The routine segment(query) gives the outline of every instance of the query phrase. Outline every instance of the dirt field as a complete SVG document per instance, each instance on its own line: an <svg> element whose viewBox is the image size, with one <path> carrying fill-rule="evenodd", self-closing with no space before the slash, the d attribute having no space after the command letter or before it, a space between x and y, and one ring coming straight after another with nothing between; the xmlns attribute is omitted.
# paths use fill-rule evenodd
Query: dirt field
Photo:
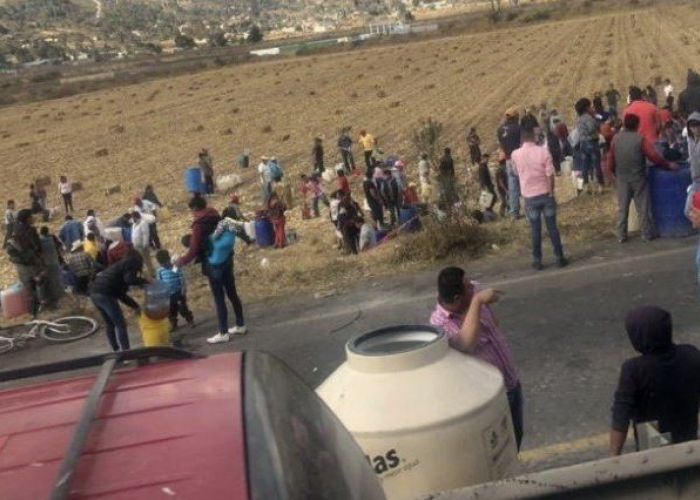
<svg viewBox="0 0 700 500"><path fill-rule="evenodd" d="M176 242L189 226L182 170L195 162L197 150L206 146L213 154L218 175L235 172L243 176L244 209L250 213L257 208L258 191L254 169L261 154L278 155L290 180L310 168L312 140L316 135L326 138L326 165L334 165L336 132L340 126L352 126L354 135L363 127L375 134L386 153L405 155L411 177L416 178L416 153L409 143L410 132L419 119L431 116L445 124L446 145L451 145L461 166L465 157L465 127L476 126L491 149L495 143L494 131L504 109L512 104L527 105L545 102L571 116L573 100L614 83L622 90L632 83L645 85L669 76L679 92L684 88L686 69L700 67L700 8L683 6L536 25L507 31L455 37L333 55L299 58L229 68L53 101L5 108L0 114L0 199L14 198L24 205L27 199L27 185L37 176L65 174L86 187L75 197L81 216L86 208L96 208L107 221L131 206L131 198L148 183L153 183L159 196L169 205L174 216L160 226L168 246L179 252ZM342 257L331 247L331 231L326 219L301 223L298 206L290 215L288 226L298 230L300 242L280 252L243 249L238 261L239 280L244 296L264 297L291 290L315 292L329 289L362 275L381 273L399 242L360 258ZM0 283L5 285L15 280L4 254L0 259ZM235 161L243 149L250 149L252 168L241 173ZM604 229L612 216L613 204L606 198L601 216ZM106 197L105 190L112 185L121 185L122 193ZM257 265L264 254L273 264L265 271ZM563 238L575 241L575 221ZM575 204L567 210L573 218L581 208ZM495 232L502 234L510 226L499 224ZM51 188L55 207L59 205L54 184ZM213 203L220 209L225 202L221 196Z"/></svg>

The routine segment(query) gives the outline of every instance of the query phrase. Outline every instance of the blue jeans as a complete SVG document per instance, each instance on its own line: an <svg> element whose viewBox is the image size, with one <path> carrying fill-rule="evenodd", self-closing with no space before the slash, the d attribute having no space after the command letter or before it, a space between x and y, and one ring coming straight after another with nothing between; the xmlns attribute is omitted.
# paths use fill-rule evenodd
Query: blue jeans
<svg viewBox="0 0 700 500"><path fill-rule="evenodd" d="M603 185L603 179L601 165L601 156L600 147L597 140L595 141L582 141L580 145L580 150L584 183L584 184L588 184L595 174L599 184Z"/></svg>
<svg viewBox="0 0 700 500"><path fill-rule="evenodd" d="M554 249L554 253L557 258L563 258L564 255L559 232L556 222L556 203L553 197L546 194L525 199L525 208L527 217L531 225L532 239L532 247L533 261L540 264L542 260L542 235L541 218L544 216L546 226Z"/></svg>
<svg viewBox="0 0 700 500"><path fill-rule="evenodd" d="M122 351L131 349L127 330L127 325L117 297L96 293L91 293L90 298L105 322L106 332L108 339L113 351Z"/></svg>
<svg viewBox="0 0 700 500"><path fill-rule="evenodd" d="M519 382L518 385L513 389L507 392L507 397L512 418L513 427L518 451L520 450L523 434L523 397L521 384Z"/></svg>
<svg viewBox="0 0 700 500"><path fill-rule="evenodd" d="M506 169L508 181L508 195L509 215L516 217L520 216L520 201L521 193L519 179L516 174L511 160L506 160Z"/></svg>
<svg viewBox="0 0 700 500"><path fill-rule="evenodd" d="M206 269L210 287L215 303L219 329L219 333L225 334L228 330L228 312L226 302L226 296L232 304L236 318L236 326L244 326L244 319L243 315L242 304L236 290L233 268L233 261L230 259L220 265L208 265Z"/></svg>

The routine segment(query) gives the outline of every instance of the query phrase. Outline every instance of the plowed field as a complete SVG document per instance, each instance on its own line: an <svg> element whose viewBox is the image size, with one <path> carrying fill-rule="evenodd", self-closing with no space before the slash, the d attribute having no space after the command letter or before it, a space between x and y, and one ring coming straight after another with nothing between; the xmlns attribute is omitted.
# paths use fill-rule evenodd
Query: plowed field
<svg viewBox="0 0 700 500"><path fill-rule="evenodd" d="M386 152L407 156L410 174L415 177L415 154L408 138L419 119L431 116L444 124L447 144L452 145L460 164L465 156L464 132L467 126L477 126L484 141L493 147L494 130L504 110L511 105L549 104L571 118L572 104L578 98L606 88L611 81L623 90L630 84L646 85L667 77L682 91L687 68L700 68L700 9L683 6L533 25L522 28L325 55L293 58L234 67L46 102L4 108L0 112L0 199L14 198L25 204L28 184L38 176L49 175L54 179L63 172L86 188L75 196L79 209L96 208L107 221L131 205L131 197L147 183L153 183L161 199L172 206L175 219L161 225L166 241L173 245L188 225L189 216L184 209L183 168L195 162L197 150L206 146L213 154L218 175L237 171L236 158L245 149L250 149L254 168L260 154L278 155L290 178L309 170L313 136L326 137L326 165L336 163L335 142L338 127L365 128L375 134ZM303 224L298 219L298 207L289 218L302 237L298 244L274 255L279 273L288 271L298 256L315 255L314 267L328 267L341 258L327 245L330 231L326 220ZM255 210L258 199L253 168L244 173L244 209ZM270 282L242 285L269 292L275 274L269 274ZM313 281L312 271L294 270L300 282ZM105 197L106 187L121 184L122 194ZM1 282L12 282L12 271L2 273ZM251 264L260 255L248 251ZM3 270L10 269L2 255Z"/></svg>

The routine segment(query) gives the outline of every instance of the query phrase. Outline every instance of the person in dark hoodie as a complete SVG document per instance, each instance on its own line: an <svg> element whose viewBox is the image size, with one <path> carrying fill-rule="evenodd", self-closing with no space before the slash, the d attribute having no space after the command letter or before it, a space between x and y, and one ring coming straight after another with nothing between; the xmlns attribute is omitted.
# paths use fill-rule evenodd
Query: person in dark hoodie
<svg viewBox="0 0 700 500"><path fill-rule="evenodd" d="M217 343L228 342L231 335L244 335L248 332L244 322L242 305L236 289L233 268L233 245L235 241L235 230L225 230L226 238L214 238L214 234L220 222L236 222L231 219L222 219L214 208L208 207L205 199L200 196L196 195L189 201L189 207L193 214L192 232L188 242L188 252L174 262L174 267L181 267L194 262L200 262L202 274L208 278L210 289L215 301L219 328L219 332L206 340L210 343ZM236 320L236 325L228 329L228 313L224 297L228 297L234 309Z"/></svg>
<svg viewBox="0 0 700 500"><path fill-rule="evenodd" d="M45 284L46 266L42 254L42 248L39 235L34 225L35 219L30 209L22 209L17 214L11 235L7 240L5 246L9 259L15 266L19 280L30 295L30 310L33 316L37 316L40 306L40 290Z"/></svg>
<svg viewBox="0 0 700 500"><path fill-rule="evenodd" d="M627 360L623 363L612 409L612 427L610 437L610 447L612 455L619 455L623 448L630 423L658 422L660 433L669 433L673 444L697 439L698 427L698 406L700 402L700 352L695 346L674 344L672 337L672 318L670 312L655 306L645 306L634 309L627 314L625 325L631 344L641 355Z"/></svg>
<svg viewBox="0 0 700 500"><path fill-rule="evenodd" d="M683 116L688 117L694 112L700 112L700 74L688 68L687 81L687 88L681 92L678 98L678 110Z"/></svg>
<svg viewBox="0 0 700 500"><path fill-rule="evenodd" d="M497 129L497 137L501 148L506 158L506 170L508 178L508 203L509 215L516 219L520 217L520 184L511 160L511 153L521 146L519 118L519 112L517 107L512 107L505 111L505 119L501 126Z"/></svg>
<svg viewBox="0 0 700 500"><path fill-rule="evenodd" d="M141 286L149 283L140 276L143 269L143 260L140 254L132 249L123 259L111 265L97 275L89 287L89 297L105 322L106 332L112 351L122 351L130 349L130 345L126 320L119 304L120 301L138 314L140 310L138 303L128 295L128 291L131 286Z"/></svg>

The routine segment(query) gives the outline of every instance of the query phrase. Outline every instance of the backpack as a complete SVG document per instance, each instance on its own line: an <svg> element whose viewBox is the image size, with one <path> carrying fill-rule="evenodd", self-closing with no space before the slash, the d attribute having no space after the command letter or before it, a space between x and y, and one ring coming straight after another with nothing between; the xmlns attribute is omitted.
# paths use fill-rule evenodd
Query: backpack
<svg viewBox="0 0 700 500"><path fill-rule="evenodd" d="M23 250L13 236L7 240L5 244L5 248L9 259L11 263L15 264L28 266L34 263L30 253Z"/></svg>
<svg viewBox="0 0 700 500"><path fill-rule="evenodd" d="M273 180L277 182L281 180L284 174L283 170L280 165L276 162L271 162L270 165L270 173Z"/></svg>

